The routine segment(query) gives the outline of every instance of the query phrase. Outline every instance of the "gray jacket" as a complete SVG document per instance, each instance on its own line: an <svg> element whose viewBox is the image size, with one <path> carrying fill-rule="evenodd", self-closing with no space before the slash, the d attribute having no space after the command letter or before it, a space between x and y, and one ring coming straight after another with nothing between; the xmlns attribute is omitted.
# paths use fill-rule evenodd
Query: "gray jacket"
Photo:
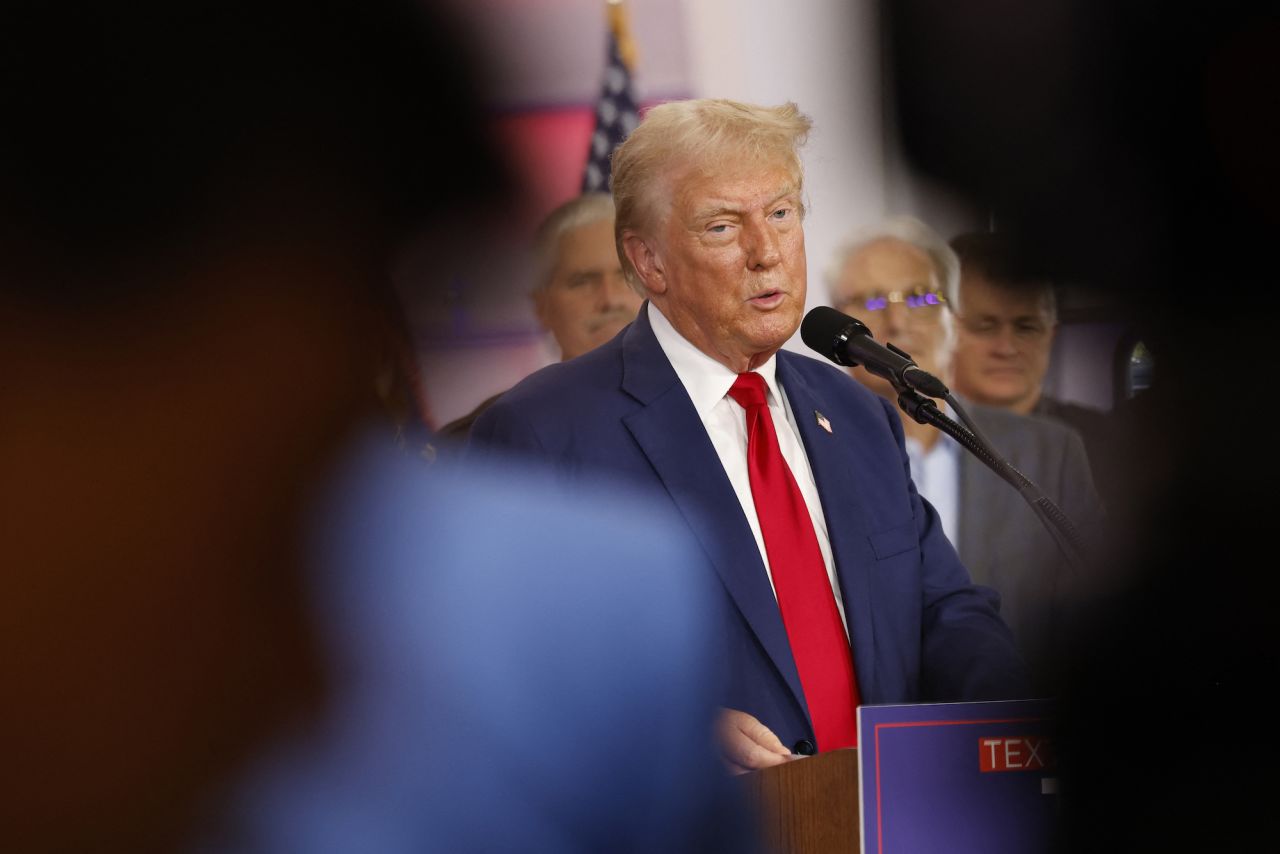
<svg viewBox="0 0 1280 854"><path fill-rule="evenodd" d="M951 538L975 582L995 588L1002 596L1001 614L1012 631L1043 689L1053 685L1047 662L1076 597L1085 590L1085 579L1075 577L1058 550L1054 540L1015 489L1006 483L967 451L962 451L959 473L959 530ZM1082 440L1076 432L1060 422L1036 416L1026 416L969 403L965 408L999 453L1039 487L1093 542L1099 540L1103 509L1094 485Z"/></svg>

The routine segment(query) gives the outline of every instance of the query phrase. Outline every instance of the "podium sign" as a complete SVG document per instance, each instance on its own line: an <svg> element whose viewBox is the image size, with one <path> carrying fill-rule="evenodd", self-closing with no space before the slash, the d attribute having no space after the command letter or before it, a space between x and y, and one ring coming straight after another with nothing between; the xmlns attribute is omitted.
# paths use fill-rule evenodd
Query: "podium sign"
<svg viewBox="0 0 1280 854"><path fill-rule="evenodd" d="M859 707L858 713L861 841L863 854L914 854L943 851L953 854L1040 854L1049 850L1058 806L1051 701L1016 701Z"/></svg>

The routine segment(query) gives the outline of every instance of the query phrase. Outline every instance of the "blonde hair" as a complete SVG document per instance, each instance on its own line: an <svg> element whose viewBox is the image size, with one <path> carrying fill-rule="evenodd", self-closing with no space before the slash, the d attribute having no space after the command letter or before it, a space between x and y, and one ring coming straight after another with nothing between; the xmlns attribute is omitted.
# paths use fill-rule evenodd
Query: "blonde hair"
<svg viewBox="0 0 1280 854"><path fill-rule="evenodd" d="M612 156L612 191L616 209L615 236L622 265L629 282L644 296L643 287L622 247L623 231L636 231L653 224L659 216L659 199L670 196L670 184L680 170L714 171L716 163L751 161L784 164L795 179L797 193L803 189L803 170L798 153L813 124L792 102L773 108L721 99L704 99L669 102L651 108L638 126Z"/></svg>

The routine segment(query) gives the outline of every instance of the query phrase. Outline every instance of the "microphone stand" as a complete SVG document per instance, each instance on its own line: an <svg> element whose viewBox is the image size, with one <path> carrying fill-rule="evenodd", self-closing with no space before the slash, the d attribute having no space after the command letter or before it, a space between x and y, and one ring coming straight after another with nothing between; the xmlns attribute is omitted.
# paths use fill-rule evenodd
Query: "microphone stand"
<svg viewBox="0 0 1280 854"><path fill-rule="evenodd" d="M893 382L899 393L898 399L899 407L918 423L930 425L950 436L1017 490L1046 528L1073 571L1079 574L1084 571L1087 561L1087 549L1083 538L1076 527L1061 509L1030 480L995 452L951 395L946 398L966 423L973 426L973 430L968 429L941 412L933 400L907 385Z"/></svg>
<svg viewBox="0 0 1280 854"><path fill-rule="evenodd" d="M999 455L956 399L939 379L922 370L909 354L887 341L882 347L868 345L872 337L869 329L860 321L827 307L818 307L809 312L802 326L802 336L808 346L837 364L846 367L858 365L890 382L898 393L898 405L918 423L930 425L950 436L1017 490L1046 528L1073 571L1080 575L1086 568L1087 549L1084 539L1066 514L1031 481ZM968 426L961 426L938 409L933 397L945 399Z"/></svg>

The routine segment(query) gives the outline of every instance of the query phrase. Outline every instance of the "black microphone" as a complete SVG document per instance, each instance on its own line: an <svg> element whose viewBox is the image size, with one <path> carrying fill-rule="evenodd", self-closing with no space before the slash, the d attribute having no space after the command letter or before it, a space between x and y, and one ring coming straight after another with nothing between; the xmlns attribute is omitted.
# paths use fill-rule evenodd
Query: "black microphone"
<svg viewBox="0 0 1280 854"><path fill-rule="evenodd" d="M876 342L865 324L830 307L821 306L813 309L806 315L801 327L801 338L807 346L837 364L848 367L862 365L870 372L886 379L900 392L909 387L931 397L945 398L950 390L937 378L919 368L909 355L891 344L887 347Z"/></svg>

